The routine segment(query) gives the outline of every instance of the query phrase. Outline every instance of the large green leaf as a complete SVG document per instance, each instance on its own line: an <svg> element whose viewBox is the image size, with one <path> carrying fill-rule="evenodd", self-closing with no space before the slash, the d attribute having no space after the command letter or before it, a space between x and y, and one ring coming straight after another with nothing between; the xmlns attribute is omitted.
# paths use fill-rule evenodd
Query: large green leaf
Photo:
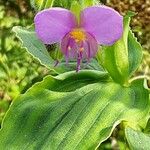
<svg viewBox="0 0 150 150"><path fill-rule="evenodd" d="M48 76L41 82L35 85L24 94L17 98L12 104L2 124L2 128L0 131L0 148L3 149L20 150L24 149L33 150L33 149L46 150L53 149L70 150L74 149L81 150L93 149L108 138L115 127L118 124L122 121L126 121L130 125L137 125L140 120L147 115L149 108L149 102L148 91L143 86L143 81L141 80L135 81L130 87L126 88L113 82L109 82L107 74L97 71L80 71L79 73L71 72L60 75L56 77Z"/></svg>
<svg viewBox="0 0 150 150"><path fill-rule="evenodd" d="M150 135L145 134L139 131L136 131L131 128L127 127L125 130L126 137L128 142L131 149L132 150L150 150Z"/></svg>

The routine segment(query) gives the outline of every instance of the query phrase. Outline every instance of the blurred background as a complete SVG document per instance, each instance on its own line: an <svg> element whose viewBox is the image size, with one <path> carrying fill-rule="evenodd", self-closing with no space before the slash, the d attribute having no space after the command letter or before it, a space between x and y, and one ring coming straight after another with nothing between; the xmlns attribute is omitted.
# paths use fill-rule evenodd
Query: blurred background
<svg viewBox="0 0 150 150"><path fill-rule="evenodd" d="M19 95L17 94L23 93L36 82L41 80L47 73L48 75L48 70L42 66L27 53L26 50L21 48L21 44L12 32L12 27L17 25L26 27L31 25L33 23L33 19L35 14L35 10L31 7L30 0L1 0L0 3L0 124L2 119L10 104L13 99ZM129 10L133 11L138 14L132 18L131 26L136 36L143 47L143 61L137 72L137 75L141 74L145 74L150 76L150 0L101 0L101 3L112 7L124 15ZM105 150L107 146L105 142Z"/></svg>

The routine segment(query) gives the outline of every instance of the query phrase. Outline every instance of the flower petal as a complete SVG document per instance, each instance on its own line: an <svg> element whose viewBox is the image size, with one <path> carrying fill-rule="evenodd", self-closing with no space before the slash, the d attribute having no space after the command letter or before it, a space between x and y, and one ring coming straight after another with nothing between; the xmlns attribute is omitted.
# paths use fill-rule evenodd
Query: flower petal
<svg viewBox="0 0 150 150"><path fill-rule="evenodd" d="M63 37L63 38L61 42L61 49L62 53L66 56L67 59L72 58L70 59L76 58L77 54L76 56L77 53L75 52L77 51L75 47L75 41L71 38L70 37L70 33L69 33L67 34Z"/></svg>
<svg viewBox="0 0 150 150"><path fill-rule="evenodd" d="M98 44L94 37L88 33L86 33L86 37L87 39L79 44L75 42L75 40L71 38L70 37L70 33L69 33L67 34L66 34L63 38L61 42L61 49L62 53L66 56L67 60L69 58L74 59L72 58L76 58L78 57L78 53L81 47L82 49L83 47L83 53L82 51L83 55L82 58L85 59L89 59L95 56L98 50Z"/></svg>
<svg viewBox="0 0 150 150"><path fill-rule="evenodd" d="M94 36L99 44L106 45L111 45L120 38L121 38L123 31L123 18L118 12L111 8L106 6L92 6L94 7L90 7L83 10L81 14L81 27L85 29L88 32Z"/></svg>
<svg viewBox="0 0 150 150"><path fill-rule="evenodd" d="M84 43L84 47L83 45L84 49L84 53L83 51L84 55L84 58L89 58L87 59L93 58L96 54L98 50L98 44L94 37L88 33L86 33L87 39L86 43L85 41Z"/></svg>
<svg viewBox="0 0 150 150"><path fill-rule="evenodd" d="M68 10L67 9L59 8L51 8L42 11L37 14L34 19L35 25L35 30L39 39L43 41L46 44L51 44L55 43L60 42L63 37L73 28L76 27L77 23L75 16Z"/></svg>

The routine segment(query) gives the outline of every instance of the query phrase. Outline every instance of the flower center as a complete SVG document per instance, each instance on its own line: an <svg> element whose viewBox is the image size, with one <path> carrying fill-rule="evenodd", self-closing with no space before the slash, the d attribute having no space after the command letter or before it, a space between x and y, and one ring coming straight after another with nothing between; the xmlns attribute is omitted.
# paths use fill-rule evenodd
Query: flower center
<svg viewBox="0 0 150 150"><path fill-rule="evenodd" d="M86 35L84 31L80 29L75 29L70 32L70 37L74 39L76 43L77 42L81 42L86 40Z"/></svg>

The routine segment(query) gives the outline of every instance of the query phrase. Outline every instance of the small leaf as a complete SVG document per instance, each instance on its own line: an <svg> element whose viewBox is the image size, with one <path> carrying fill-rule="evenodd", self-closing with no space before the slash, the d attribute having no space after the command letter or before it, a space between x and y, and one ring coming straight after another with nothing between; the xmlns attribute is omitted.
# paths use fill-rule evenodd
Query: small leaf
<svg viewBox="0 0 150 150"><path fill-rule="evenodd" d="M44 8L48 8L53 6L54 0L47 0Z"/></svg>
<svg viewBox="0 0 150 150"><path fill-rule="evenodd" d="M134 15L138 14L132 11L128 11L126 15L126 16L131 17L136 16Z"/></svg>
<svg viewBox="0 0 150 150"><path fill-rule="evenodd" d="M126 88L116 83L107 81L108 76L105 73L97 71L80 71L79 73L69 72L56 77L48 76L41 82L36 84L29 90L14 101L3 121L1 130L0 131L0 145L1 149L23 149L31 150L35 149L50 150L48 149L56 150L54 149L69 150L73 149L80 150L94 149L110 136L114 128L122 121L126 121L130 125L137 125L139 121L149 113L149 94L147 90L143 88L143 81L139 80L132 83L131 87Z"/></svg>
<svg viewBox="0 0 150 150"><path fill-rule="evenodd" d="M128 52L129 56L128 54L129 60L129 76L131 76L137 69L139 67L142 60L142 55L143 57L142 52L142 48L140 44L139 42L138 44L138 42L131 30L129 31L128 42Z"/></svg>
<svg viewBox="0 0 150 150"><path fill-rule="evenodd" d="M53 7L62 7L68 9L70 9L72 2L73 1L75 0L54 0Z"/></svg>
<svg viewBox="0 0 150 150"><path fill-rule="evenodd" d="M148 120L145 130L144 128L144 132L150 135L150 117L149 115L149 120Z"/></svg>
<svg viewBox="0 0 150 150"><path fill-rule="evenodd" d="M80 4L78 3L80 2L74 1L73 1L71 5L71 9L70 7L71 12L73 12L73 13L76 17L79 23L80 21L80 13L82 9Z"/></svg>
<svg viewBox="0 0 150 150"><path fill-rule="evenodd" d="M102 50L98 53L97 58L100 63L105 67L110 74L114 81L121 84L127 84L129 79L134 73L139 66L141 62L142 58L142 49L141 45L137 41L129 26L130 21L130 17L133 16L133 12L128 12L126 16L124 18L124 30L123 37L113 45L112 46L108 46L102 47Z"/></svg>
<svg viewBox="0 0 150 150"><path fill-rule="evenodd" d="M125 130L126 137L128 142L131 149L132 150L149 150L150 148L150 135L145 134L139 131L136 131L131 128L127 127Z"/></svg>
<svg viewBox="0 0 150 150"><path fill-rule="evenodd" d="M82 8L91 7L89 6L98 5L99 4L99 0L82 0L80 1L81 3Z"/></svg>
<svg viewBox="0 0 150 150"><path fill-rule="evenodd" d="M67 0L30 0L31 5L35 10L40 11L44 9L46 9L52 7L61 7L65 8L70 9L72 2L73 1Z"/></svg>
<svg viewBox="0 0 150 150"><path fill-rule="evenodd" d="M21 27L17 27L17 26L13 28L13 32L17 33L16 34L16 35L22 43L24 48L26 48L26 49L32 56L40 61L40 63L50 69L53 69L54 64L54 60L49 56L49 54L46 49L44 44L38 39L35 32L34 31L25 29Z"/></svg>
<svg viewBox="0 0 150 150"><path fill-rule="evenodd" d="M54 0L30 0L31 5L35 10L40 11L42 10L53 6Z"/></svg>
<svg viewBox="0 0 150 150"><path fill-rule="evenodd" d="M63 57L63 55L61 51L59 46L54 44L55 45L50 45L50 49L49 46L47 48L49 51L51 57L55 60L60 62Z"/></svg>
<svg viewBox="0 0 150 150"><path fill-rule="evenodd" d="M123 84L127 81L129 68L128 57L128 43L127 45L128 37L129 27L130 17L126 16L124 18L124 30L122 38L115 43L114 45L110 46L106 46L102 47L101 53L97 54L100 55L100 59L102 64L107 70L110 74L114 81L118 83Z"/></svg>

